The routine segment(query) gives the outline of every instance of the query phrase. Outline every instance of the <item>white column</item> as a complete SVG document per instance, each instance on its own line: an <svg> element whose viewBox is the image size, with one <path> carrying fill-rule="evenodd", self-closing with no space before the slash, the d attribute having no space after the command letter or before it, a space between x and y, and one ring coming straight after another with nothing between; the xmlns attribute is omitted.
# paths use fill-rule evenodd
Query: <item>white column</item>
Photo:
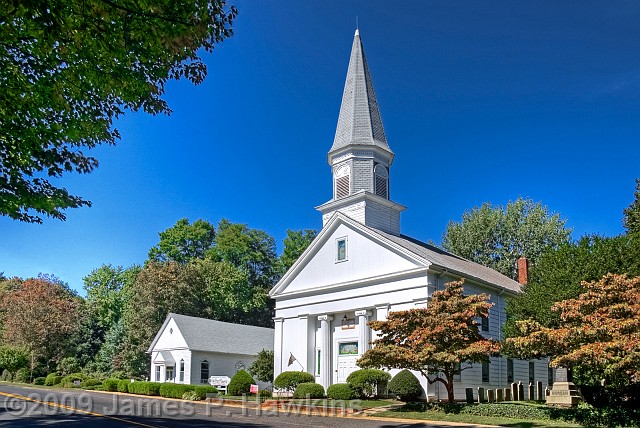
<svg viewBox="0 0 640 428"><path fill-rule="evenodd" d="M375 306L376 312L376 321L385 321L387 318L389 310L389 306L391 306L387 303L383 303L385 304L380 304ZM374 340L376 339L378 335L377 331L373 330L372 333L372 339Z"/></svg>
<svg viewBox="0 0 640 428"><path fill-rule="evenodd" d="M299 323L298 328L299 330L296 342L303 344L303 347L297 347L299 350L297 355L295 355L298 360L298 368L301 364L303 367L303 371L309 372L308 356L311 352L308 345L308 314L302 314L298 316Z"/></svg>
<svg viewBox="0 0 640 428"><path fill-rule="evenodd" d="M282 359L283 357L282 352L283 340L283 336L282 332L284 319L276 317L278 318L274 318L275 327L274 336L274 380L282 371Z"/></svg>
<svg viewBox="0 0 640 428"><path fill-rule="evenodd" d="M364 354L369 348L370 336L370 329L367 324L369 315L371 317L371 312L364 310L359 310L354 313L358 318L359 339L358 344L358 349L360 355Z"/></svg>
<svg viewBox="0 0 640 428"><path fill-rule="evenodd" d="M320 379L321 383L326 390L331 383L331 322L333 317L325 314L318 316L318 319L321 323L320 327L321 343L321 352Z"/></svg>

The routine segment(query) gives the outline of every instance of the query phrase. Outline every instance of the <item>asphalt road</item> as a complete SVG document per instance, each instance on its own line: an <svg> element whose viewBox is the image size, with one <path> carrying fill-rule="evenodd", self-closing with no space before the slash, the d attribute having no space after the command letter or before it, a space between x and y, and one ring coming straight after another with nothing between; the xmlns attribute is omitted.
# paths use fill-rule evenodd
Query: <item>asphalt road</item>
<svg viewBox="0 0 640 428"><path fill-rule="evenodd" d="M192 428L209 427L251 428L258 427L326 427L353 428L419 427L432 428L451 426L447 424L392 422L371 419L365 416L357 418L348 418L302 415L283 412L260 412L253 408L243 408L224 406L219 403L204 404L154 398L73 390L53 390L0 384L0 427L38 427L63 425L70 428L91 426L93 428L112 427L159 428L188 427Z"/></svg>

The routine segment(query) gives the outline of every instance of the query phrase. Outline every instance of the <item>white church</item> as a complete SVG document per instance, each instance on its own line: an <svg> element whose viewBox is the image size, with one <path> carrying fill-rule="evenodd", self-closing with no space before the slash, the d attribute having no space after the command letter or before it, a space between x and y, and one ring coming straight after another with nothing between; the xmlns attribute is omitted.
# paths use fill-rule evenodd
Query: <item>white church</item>
<svg viewBox="0 0 640 428"><path fill-rule="evenodd" d="M446 282L464 278L466 294L485 292L490 295L493 305L489 317L481 322L482 334L499 340L505 317L505 299L519 292L520 284L496 271L401 234L400 213L406 208L390 199L390 168L395 157L386 138L360 36L356 29L351 53L334 142L328 154L328 161L333 173L333 198L316 208L322 213L323 228L313 242L269 293L275 301L274 375L287 371L305 371L314 375L317 382L326 388L331 384L344 383L351 372L358 369L356 361L370 346L376 334L366 323L372 320L385 320L389 312L427 306L433 292L442 288ZM525 361L494 357L489 364L478 364L464 370L456 383L455 397L461 400L465 398L465 387L503 388L514 382L542 381L545 387L552 382L552 373L544 360ZM419 376L427 398L447 398L447 392L439 383L431 384Z"/></svg>

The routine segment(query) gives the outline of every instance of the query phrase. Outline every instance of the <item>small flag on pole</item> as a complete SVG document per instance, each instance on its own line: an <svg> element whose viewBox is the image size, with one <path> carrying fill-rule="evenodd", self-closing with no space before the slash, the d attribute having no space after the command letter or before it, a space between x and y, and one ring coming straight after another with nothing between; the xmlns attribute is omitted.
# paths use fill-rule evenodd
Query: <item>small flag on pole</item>
<svg viewBox="0 0 640 428"><path fill-rule="evenodd" d="M288 362L288 366L290 366L295 362L298 360L292 355L294 354L290 353L290 356Z"/></svg>

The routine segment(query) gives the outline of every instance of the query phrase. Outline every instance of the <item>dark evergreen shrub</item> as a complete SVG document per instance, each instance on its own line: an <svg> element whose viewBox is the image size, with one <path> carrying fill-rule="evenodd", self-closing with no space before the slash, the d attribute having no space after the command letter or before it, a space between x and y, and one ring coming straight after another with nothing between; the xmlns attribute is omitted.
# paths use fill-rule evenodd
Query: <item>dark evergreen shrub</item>
<svg viewBox="0 0 640 428"><path fill-rule="evenodd" d="M339 383L331 385L327 388L327 397L336 400L350 400L357 397L357 395L350 385L345 383Z"/></svg>
<svg viewBox="0 0 640 428"><path fill-rule="evenodd" d="M14 382L25 383L29 383L30 381L30 373L29 369L25 368L21 368L14 373L13 380Z"/></svg>
<svg viewBox="0 0 640 428"><path fill-rule="evenodd" d="M61 383L63 377L59 375L56 373L51 373L46 376L45 381L45 385L48 386L52 386L57 385Z"/></svg>
<svg viewBox="0 0 640 428"><path fill-rule="evenodd" d="M110 378L103 381L102 386L104 391L115 392L118 390L118 384L121 380L117 379Z"/></svg>
<svg viewBox="0 0 640 428"><path fill-rule="evenodd" d="M128 379L124 379L124 380L119 381L117 385L117 391L120 392L125 393L129 392L128 385L132 382Z"/></svg>
<svg viewBox="0 0 640 428"><path fill-rule="evenodd" d="M274 382L274 387L280 389L285 390L289 392L293 392L299 384L304 383L315 383L315 378L312 374L304 372L293 371L289 371L280 373L276 378Z"/></svg>
<svg viewBox="0 0 640 428"><path fill-rule="evenodd" d="M163 383L160 387L159 392L160 396L167 398L182 398L185 393L189 391L194 391L195 387L194 385L181 384L167 383Z"/></svg>
<svg viewBox="0 0 640 428"><path fill-rule="evenodd" d="M160 388L163 384L162 383L150 382L137 381L135 382L130 382L127 387L129 393L140 395L159 396L160 394Z"/></svg>
<svg viewBox="0 0 640 428"><path fill-rule="evenodd" d="M198 400L204 400L207 398L207 394L214 394L218 393L218 389L213 386L204 385L200 386L195 386L195 390L194 391Z"/></svg>
<svg viewBox="0 0 640 428"><path fill-rule="evenodd" d="M362 398L369 397L373 397L382 394L386 389L391 376L389 373L382 370L372 369L363 369L352 372L347 378L347 383L351 386L358 396Z"/></svg>
<svg viewBox="0 0 640 428"><path fill-rule="evenodd" d="M325 391L323 386L314 382L313 383L309 382L310 383L300 383L296 388L293 394L293 398L324 398L325 394Z"/></svg>
<svg viewBox="0 0 640 428"><path fill-rule="evenodd" d="M229 395L236 396L251 392L250 391L250 386L255 383L254 379L244 370L240 370L234 375L229 384L227 388L227 394Z"/></svg>
<svg viewBox="0 0 640 428"><path fill-rule="evenodd" d="M399 397L403 401L407 402L414 401L421 397L423 393L423 389L417 377L408 370L404 369L397 374L389 382L388 387L389 391Z"/></svg>
<svg viewBox="0 0 640 428"><path fill-rule="evenodd" d="M36 385L45 385L46 378L44 377L38 377L34 379L33 384Z"/></svg>

